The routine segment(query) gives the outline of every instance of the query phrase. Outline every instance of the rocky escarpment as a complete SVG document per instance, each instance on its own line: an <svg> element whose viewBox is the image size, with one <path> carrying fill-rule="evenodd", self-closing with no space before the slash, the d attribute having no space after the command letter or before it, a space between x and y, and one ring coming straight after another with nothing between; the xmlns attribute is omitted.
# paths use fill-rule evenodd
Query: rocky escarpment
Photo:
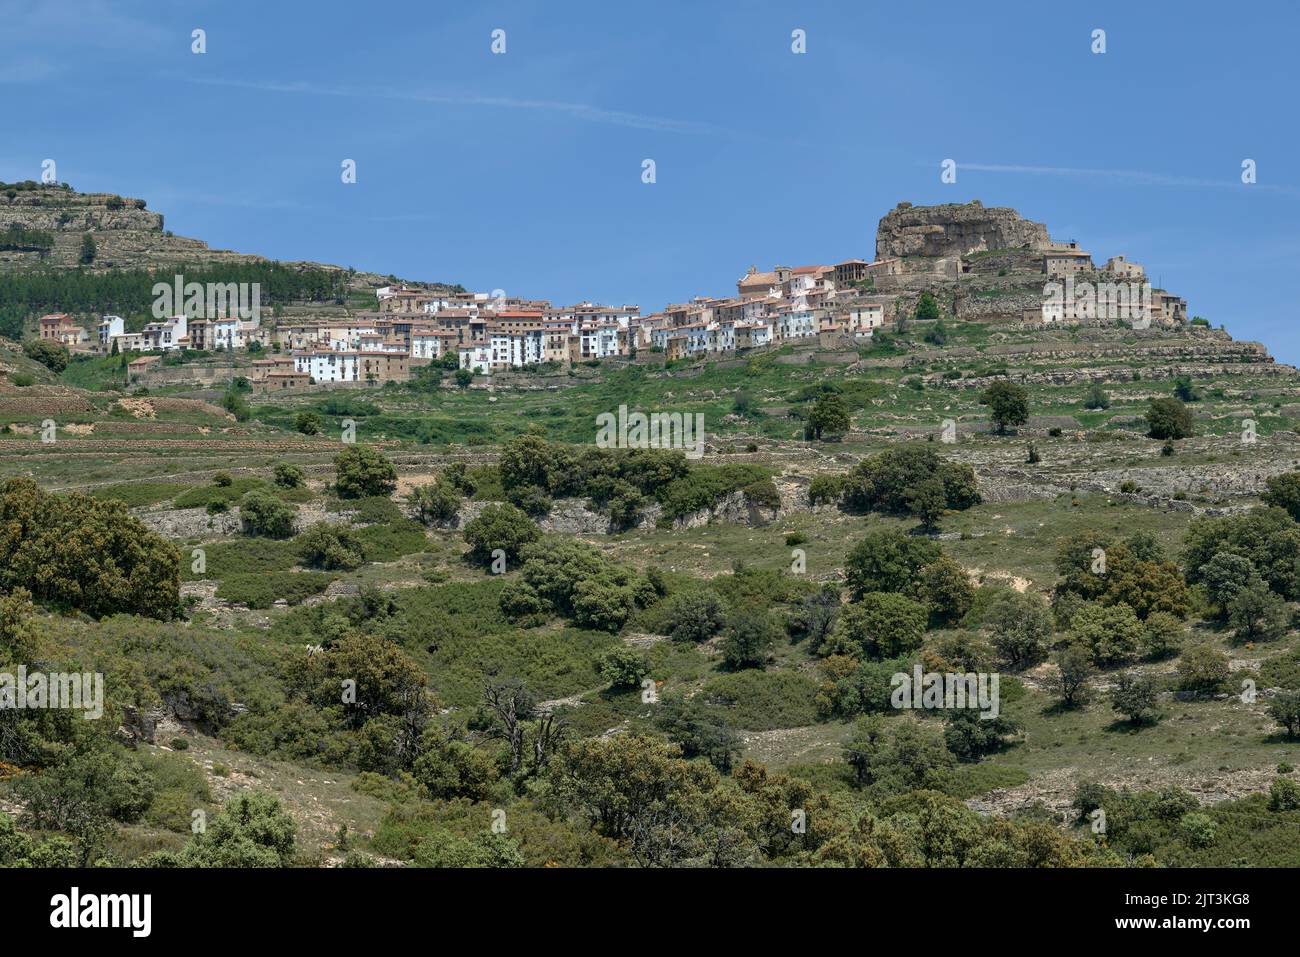
<svg viewBox="0 0 1300 957"><path fill-rule="evenodd" d="M0 268L48 266L72 267L80 264L82 237L89 232L98 247L91 268L98 270L129 267L149 268L177 264L262 262L263 257L209 248L206 242L173 235L166 231L162 214L148 210L144 200L103 193L83 193L55 186L0 189L0 230L16 226L52 235L53 247L47 251L0 249Z"/></svg>
<svg viewBox="0 0 1300 957"><path fill-rule="evenodd" d="M964 204L948 204L936 206L915 206L904 201L881 219L877 230L876 259L913 256L954 257L997 249L1037 249L1048 245L1049 239L1046 225L1022 218L1013 208L985 207L977 200Z"/></svg>

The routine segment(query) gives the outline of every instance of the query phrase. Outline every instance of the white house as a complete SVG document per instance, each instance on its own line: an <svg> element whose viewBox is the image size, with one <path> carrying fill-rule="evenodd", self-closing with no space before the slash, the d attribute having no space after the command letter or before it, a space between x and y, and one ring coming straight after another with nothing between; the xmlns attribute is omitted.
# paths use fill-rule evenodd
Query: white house
<svg viewBox="0 0 1300 957"><path fill-rule="evenodd" d="M104 315L98 325L98 341L100 350L105 353L110 352L112 339L125 333L123 317L112 315Z"/></svg>
<svg viewBox="0 0 1300 957"><path fill-rule="evenodd" d="M359 381L360 356L358 352L318 350L298 353L293 356L295 371L301 374L305 373L318 383L345 381Z"/></svg>

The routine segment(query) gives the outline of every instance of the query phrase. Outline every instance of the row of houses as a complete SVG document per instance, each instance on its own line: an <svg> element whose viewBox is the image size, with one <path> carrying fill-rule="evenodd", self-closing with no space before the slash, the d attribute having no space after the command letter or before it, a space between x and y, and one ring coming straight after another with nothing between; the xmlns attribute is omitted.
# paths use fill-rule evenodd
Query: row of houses
<svg viewBox="0 0 1300 957"><path fill-rule="evenodd" d="M127 332L122 316L104 315L97 325L95 338L91 337L86 328L63 313L43 316L38 320L39 338L66 346L70 351L107 354L131 351L171 351L185 349L208 350L233 350L246 349L254 342L265 345L268 338L258 319L245 320L237 318L205 319L180 315L146 324L139 332Z"/></svg>
<svg viewBox="0 0 1300 957"><path fill-rule="evenodd" d="M103 316L94 337L62 313L40 319L40 336L75 349L95 351L247 350L256 343L264 354L253 362L252 380L268 391L331 383L379 384L409 379L417 367L436 361L485 375L549 362L561 367L655 351L671 360L811 340L824 345L866 340L895 316L897 295L876 294L876 280L905 275L905 263L896 257L870 261L852 259L830 265L778 266L763 272L752 266L736 283L735 296L699 296L644 316L636 304L613 306L587 301L556 307L548 301L509 297L499 290L491 293L439 290L390 285L376 290L376 307L345 318L289 321L264 329L257 318L206 319L179 315L146 324L140 332L127 332L120 316ZM1090 255L1072 242L1052 243L1041 251L1046 276L1068 280L1095 270ZM1186 320L1186 302L1160 291L1149 293L1155 321ZM1118 256L1108 261L1105 269L1113 278L1143 280L1143 267ZM1082 308L1068 303L1043 305L1042 320L1061 321L1083 316Z"/></svg>

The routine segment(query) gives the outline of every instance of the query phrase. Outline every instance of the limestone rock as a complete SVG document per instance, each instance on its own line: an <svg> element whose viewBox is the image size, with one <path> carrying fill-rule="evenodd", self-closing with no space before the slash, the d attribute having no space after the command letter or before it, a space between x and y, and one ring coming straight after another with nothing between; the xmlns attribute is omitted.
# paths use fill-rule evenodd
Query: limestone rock
<svg viewBox="0 0 1300 957"><path fill-rule="evenodd" d="M885 215L879 222L876 244L876 259L911 256L952 257L994 249L1043 248L1050 242L1045 224L1025 220L1012 208L984 207L977 201L965 204L948 204L936 206L915 206L903 203Z"/></svg>

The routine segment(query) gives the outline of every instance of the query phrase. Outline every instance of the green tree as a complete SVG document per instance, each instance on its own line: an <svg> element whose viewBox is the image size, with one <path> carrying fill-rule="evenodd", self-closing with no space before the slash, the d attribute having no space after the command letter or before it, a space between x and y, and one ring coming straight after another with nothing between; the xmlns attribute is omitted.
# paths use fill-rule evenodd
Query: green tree
<svg viewBox="0 0 1300 957"><path fill-rule="evenodd" d="M45 340L27 340L23 346L23 351L26 356L44 365L53 372L60 373L66 369L69 361L69 354L66 347L56 342Z"/></svg>
<svg viewBox="0 0 1300 957"><path fill-rule="evenodd" d="M442 801L462 798L474 801L481 801L490 798L492 786L498 777L494 762L468 742L448 737L443 729L430 727L424 733L421 739L420 753L412 765L411 774L424 789L431 800Z"/></svg>
<svg viewBox="0 0 1300 957"><path fill-rule="evenodd" d="M827 654L845 654L877 660L897 657L919 648L923 640L928 616L928 608L902 594L890 592L872 592L843 608L833 631L822 650Z"/></svg>
<svg viewBox="0 0 1300 957"><path fill-rule="evenodd" d="M667 736L669 740L681 748L682 754L685 758L703 757L722 774L729 774L743 750L743 744L738 734L709 714L706 706L700 703L698 698L687 698L680 694L672 694L664 697L656 708L655 727Z"/></svg>
<svg viewBox="0 0 1300 957"><path fill-rule="evenodd" d="M1090 650L1083 646L1071 643L1067 645L1058 652L1055 659L1057 668L1049 680L1049 687L1060 697L1062 705L1067 708L1074 708L1086 701L1090 691L1089 682L1092 675L1092 656Z"/></svg>
<svg viewBox="0 0 1300 957"><path fill-rule="evenodd" d="M1266 478L1266 490L1260 497L1265 504L1285 509L1294 520L1300 521L1300 472L1291 472Z"/></svg>
<svg viewBox="0 0 1300 957"><path fill-rule="evenodd" d="M244 529L248 534L275 538L289 538L294 534L297 509L270 492L259 490L253 490L248 493L240 504L240 516Z"/></svg>
<svg viewBox="0 0 1300 957"><path fill-rule="evenodd" d="M941 320L941 311L935 298L930 292L926 291L919 296L914 312L914 320L935 322Z"/></svg>
<svg viewBox="0 0 1300 957"><path fill-rule="evenodd" d="M908 510L920 520L922 528L929 531L933 530L947 509L947 496L943 480L936 476L931 476L907 492Z"/></svg>
<svg viewBox="0 0 1300 957"><path fill-rule="evenodd" d="M632 689L639 688L649 669L643 656L628 648L620 647L611 650L600 657L597 662L597 672L613 689Z"/></svg>
<svg viewBox="0 0 1300 957"><path fill-rule="evenodd" d="M1284 727L1288 738L1293 738L1300 733L1300 691L1292 690L1280 690L1269 701L1269 713L1271 717Z"/></svg>
<svg viewBox="0 0 1300 957"><path fill-rule="evenodd" d="M1110 408L1110 400L1109 396L1099 383L1093 383L1090 387L1084 401L1084 408L1091 410L1103 410Z"/></svg>
<svg viewBox="0 0 1300 957"><path fill-rule="evenodd" d="M845 561L844 569L846 581L855 599L872 591L911 593L920 574L920 570L938 559L942 553L940 546L932 541L891 530L871 531L851 550Z"/></svg>
<svg viewBox="0 0 1300 957"><path fill-rule="evenodd" d="M873 715L858 720L843 750L845 760L850 765L859 786L872 786L884 793L902 793L931 785L937 774L953 768L956 762L945 741L942 730L930 723L903 719L890 721Z"/></svg>
<svg viewBox="0 0 1300 957"><path fill-rule="evenodd" d="M364 563L364 554L360 539L348 525L320 522L314 524L302 535L299 546L304 561L308 566L329 570L352 570Z"/></svg>
<svg viewBox="0 0 1300 957"><path fill-rule="evenodd" d="M1005 434L1008 426L1019 426L1027 421L1029 413L1028 393L1022 388L1004 379L993 382L981 395L980 404L990 407L990 416L999 434Z"/></svg>
<svg viewBox="0 0 1300 957"><path fill-rule="evenodd" d="M1190 376L1186 375L1176 377L1173 392L1174 396L1180 401L1186 403L1200 401L1200 395L1195 390Z"/></svg>
<svg viewBox="0 0 1300 957"><path fill-rule="evenodd" d="M946 461L929 445L916 443L888 449L859 463L843 479L843 498L846 508L857 511L876 511L894 514L910 514L912 510L911 492L931 478L937 478L943 482L946 509L963 510L980 502L974 471L970 466Z"/></svg>
<svg viewBox="0 0 1300 957"><path fill-rule="evenodd" d="M703 642L720 633L726 624L726 611L718 595L710 589L680 593L669 598L664 605L664 618L666 631L674 641Z"/></svg>
<svg viewBox="0 0 1300 957"><path fill-rule="evenodd" d="M960 620L970 609L974 600L975 590L965 569L946 553L922 568L917 591L918 597L930 606L931 619L943 625Z"/></svg>
<svg viewBox="0 0 1300 957"><path fill-rule="evenodd" d="M1166 612L1154 612L1146 619L1143 652L1145 657L1158 660L1169 656L1179 650L1185 631L1184 622L1175 616Z"/></svg>
<svg viewBox="0 0 1300 957"><path fill-rule="evenodd" d="M96 617L122 613L167 619L178 613L180 555L176 547L131 516L123 502L98 499L76 493L65 495L46 493L30 478L13 478L0 481L0 590L26 589L38 601L79 610Z"/></svg>
<svg viewBox="0 0 1300 957"><path fill-rule="evenodd" d="M1176 398L1157 398L1151 400L1146 417L1148 425L1148 436L1155 439L1169 439L1176 440L1190 437L1194 434L1193 417L1182 401Z"/></svg>
<svg viewBox="0 0 1300 957"><path fill-rule="evenodd" d="M524 546L540 539L540 529L523 511L507 503L487 505L477 517L466 524L463 533L465 541L470 545L469 560L477 564L485 564L492 560L492 553L500 548L510 562L518 559Z"/></svg>
<svg viewBox="0 0 1300 957"><path fill-rule="evenodd" d="M299 411L295 417L295 429L300 433L309 436L319 434L321 427L321 421L320 417L317 413L309 411Z"/></svg>
<svg viewBox="0 0 1300 957"><path fill-rule="evenodd" d="M1053 632L1053 620L1049 605L1041 596L1030 592L1020 593L1008 590L994 597L985 610L982 619L982 626L990 631L994 648L1012 668L1026 668L1043 661L1047 655L1047 644Z"/></svg>
<svg viewBox="0 0 1300 957"><path fill-rule="evenodd" d="M1008 743L1007 738L1018 730L1016 723L1004 716L989 717L971 709L949 711L949 720L944 729L944 739L946 747L962 762L973 762L988 754L1002 750Z"/></svg>
<svg viewBox="0 0 1300 957"><path fill-rule="evenodd" d="M848 408L843 398L837 394L826 394L818 398L806 421L806 437L813 440L837 441L851 429L851 420Z"/></svg>
<svg viewBox="0 0 1300 957"><path fill-rule="evenodd" d="M19 586L9 595L0 595L0 662L30 662L36 658L39 640L30 591Z"/></svg>
<svg viewBox="0 0 1300 957"><path fill-rule="evenodd" d="M1248 559L1272 590L1288 600L1300 600L1300 566L1294 558L1300 551L1300 527L1282 508L1266 507L1226 516L1200 518L1193 522L1184 540L1184 564L1188 581L1193 583L1205 581L1206 566L1222 551Z"/></svg>
<svg viewBox="0 0 1300 957"><path fill-rule="evenodd" d="M779 634L779 626L770 612L765 609L744 609L731 616L725 628L721 648L724 660L728 667L735 669L761 667L765 664L769 653Z"/></svg>
<svg viewBox="0 0 1300 957"><path fill-rule="evenodd" d="M280 462L273 467L273 482L279 487L289 489L305 487L306 483L306 476L301 468L290 463Z"/></svg>
<svg viewBox="0 0 1300 957"><path fill-rule="evenodd" d="M1104 667L1128 663L1138 658L1146 633L1145 628L1130 606L1123 604L1104 606L1087 602L1077 610L1072 619L1070 631L1070 641L1088 649L1095 664Z"/></svg>
<svg viewBox="0 0 1300 957"><path fill-rule="evenodd" d="M1149 676L1126 672L1121 674L1111 695L1112 706L1114 710L1128 718L1132 724L1141 724L1156 707L1157 694L1154 679Z"/></svg>
<svg viewBox="0 0 1300 957"><path fill-rule="evenodd" d="M419 521L427 525L437 522L449 522L458 515L463 495L450 481L441 480L435 483L425 483L413 488L408 497L408 502L413 508Z"/></svg>
<svg viewBox="0 0 1300 957"><path fill-rule="evenodd" d="M1226 606L1228 624L1235 629L1234 637L1240 642L1269 640L1279 637L1288 629L1291 619L1289 610L1284 601L1269 589L1266 583L1256 577L1236 593Z"/></svg>
<svg viewBox="0 0 1300 957"><path fill-rule="evenodd" d="M97 245L93 236L89 233L84 233L82 237L78 258L78 262L82 265L89 265L93 263L97 256Z"/></svg>
<svg viewBox="0 0 1300 957"><path fill-rule="evenodd" d="M1207 644L1198 644L1185 652L1180 658L1176 666L1180 688L1185 691L1211 693L1218 692L1228 678L1230 671L1230 663L1227 654Z"/></svg>
<svg viewBox="0 0 1300 957"><path fill-rule="evenodd" d="M340 498L357 498L371 496L387 496L396 489L396 470L391 461L370 446L350 445L335 457L336 487Z"/></svg>

